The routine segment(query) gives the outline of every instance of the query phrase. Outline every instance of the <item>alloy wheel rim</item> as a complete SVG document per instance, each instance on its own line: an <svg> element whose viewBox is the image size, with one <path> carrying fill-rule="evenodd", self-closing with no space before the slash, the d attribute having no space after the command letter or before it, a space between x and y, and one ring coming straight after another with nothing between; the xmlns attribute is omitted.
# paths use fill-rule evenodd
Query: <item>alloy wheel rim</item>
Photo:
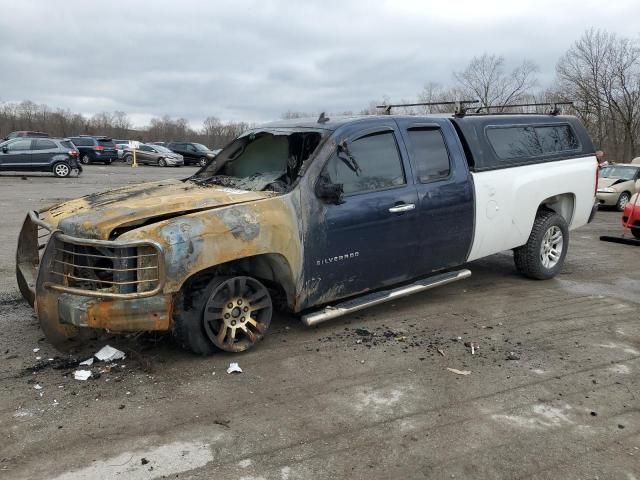
<svg viewBox="0 0 640 480"><path fill-rule="evenodd" d="M621 208L624 208L629 201L629 197L625 194L624 194L620 197L619 202L619 204Z"/></svg>
<svg viewBox="0 0 640 480"><path fill-rule="evenodd" d="M81 160L83 164L88 164L89 162L89 157L86 155L82 157L82 160Z"/></svg>
<svg viewBox="0 0 640 480"><path fill-rule="evenodd" d="M552 226L546 231L541 244L540 251L540 258L542 263L545 268L550 269L557 265L561 257L563 249L564 240L562 230L556 225Z"/></svg>
<svg viewBox="0 0 640 480"><path fill-rule="evenodd" d="M244 351L258 342L265 335L270 323L273 309L271 299L268 291L264 285L253 278L241 276L227 279L217 286L211 294L205 308L203 318L204 328L208 338L219 348L226 351L235 352Z"/></svg>
<svg viewBox="0 0 640 480"><path fill-rule="evenodd" d="M59 176L67 176L69 172L69 168L65 165L64 164L60 164L55 166L55 173Z"/></svg>

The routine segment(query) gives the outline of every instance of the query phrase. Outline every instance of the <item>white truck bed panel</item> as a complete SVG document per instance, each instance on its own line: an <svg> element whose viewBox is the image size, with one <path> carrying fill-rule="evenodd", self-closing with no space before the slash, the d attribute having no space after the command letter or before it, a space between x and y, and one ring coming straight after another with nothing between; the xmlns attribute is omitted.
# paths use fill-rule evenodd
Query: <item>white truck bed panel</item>
<svg viewBox="0 0 640 480"><path fill-rule="evenodd" d="M525 244L530 234L538 207L548 198L564 194L569 197L566 204L570 206L567 221L571 230L587 224L595 199L595 192L597 161L594 156L580 158L521 166L476 173L472 173L476 197L475 210L475 230L474 239L468 260L473 260L520 246Z"/></svg>

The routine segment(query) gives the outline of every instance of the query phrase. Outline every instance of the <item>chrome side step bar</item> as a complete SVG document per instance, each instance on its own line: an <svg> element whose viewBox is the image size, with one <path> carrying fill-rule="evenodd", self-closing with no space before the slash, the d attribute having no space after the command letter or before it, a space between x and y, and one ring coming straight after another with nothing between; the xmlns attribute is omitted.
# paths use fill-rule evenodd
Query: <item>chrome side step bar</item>
<svg viewBox="0 0 640 480"><path fill-rule="evenodd" d="M313 326L325 321L367 308L376 305L450 283L467 278L471 275L471 271L467 269L440 274L419 281L409 285L390 290L376 292L342 302L334 306L328 306L320 310L306 314L301 317L303 323L308 326Z"/></svg>

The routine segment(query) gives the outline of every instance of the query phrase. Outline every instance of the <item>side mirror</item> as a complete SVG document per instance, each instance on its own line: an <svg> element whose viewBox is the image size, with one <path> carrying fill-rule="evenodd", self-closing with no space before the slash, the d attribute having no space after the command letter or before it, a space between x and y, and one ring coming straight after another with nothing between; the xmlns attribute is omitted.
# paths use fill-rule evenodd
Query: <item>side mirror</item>
<svg viewBox="0 0 640 480"><path fill-rule="evenodd" d="M320 199L327 203L338 205L344 203L343 196L343 184L337 184L331 183L329 179L325 176L321 176L316 186L316 196Z"/></svg>

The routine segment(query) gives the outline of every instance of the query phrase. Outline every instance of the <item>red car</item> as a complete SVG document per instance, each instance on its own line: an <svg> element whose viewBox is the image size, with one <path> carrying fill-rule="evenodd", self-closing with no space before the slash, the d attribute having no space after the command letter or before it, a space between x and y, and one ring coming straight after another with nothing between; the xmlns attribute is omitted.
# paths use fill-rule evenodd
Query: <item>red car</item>
<svg viewBox="0 0 640 480"><path fill-rule="evenodd" d="M623 212L622 221L624 227L630 228L632 235L636 238L640 239L640 194L636 193L630 200L626 205Z"/></svg>

